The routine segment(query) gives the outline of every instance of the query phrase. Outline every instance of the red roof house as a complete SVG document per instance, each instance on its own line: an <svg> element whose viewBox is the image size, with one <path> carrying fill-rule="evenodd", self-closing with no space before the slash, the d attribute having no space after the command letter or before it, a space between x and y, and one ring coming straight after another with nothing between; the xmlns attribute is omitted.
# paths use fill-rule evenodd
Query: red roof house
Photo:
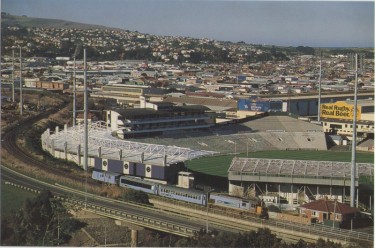
<svg viewBox="0 0 375 248"><path fill-rule="evenodd" d="M326 199L319 199L321 200L314 201L300 206L300 213L305 216L311 219L315 219L319 222L324 222L324 220L330 220L335 221L341 223L346 221L350 221L356 214L360 212L360 210L354 207L351 207L343 203Z"/></svg>

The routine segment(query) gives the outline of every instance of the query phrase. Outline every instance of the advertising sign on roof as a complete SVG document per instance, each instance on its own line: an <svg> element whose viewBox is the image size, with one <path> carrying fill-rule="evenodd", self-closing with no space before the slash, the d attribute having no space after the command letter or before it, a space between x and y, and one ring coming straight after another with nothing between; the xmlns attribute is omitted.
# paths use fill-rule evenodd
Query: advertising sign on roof
<svg viewBox="0 0 375 248"><path fill-rule="evenodd" d="M321 104L321 109L320 116L324 118L337 119L353 120L354 112L354 105L351 105L344 102L337 102L335 103ZM357 106L357 120L361 120L361 111L360 107Z"/></svg>
<svg viewBox="0 0 375 248"><path fill-rule="evenodd" d="M280 101L263 101L259 100L243 99L239 99L238 102L238 110L250 111L261 112L277 111L281 111L282 107L282 102Z"/></svg>

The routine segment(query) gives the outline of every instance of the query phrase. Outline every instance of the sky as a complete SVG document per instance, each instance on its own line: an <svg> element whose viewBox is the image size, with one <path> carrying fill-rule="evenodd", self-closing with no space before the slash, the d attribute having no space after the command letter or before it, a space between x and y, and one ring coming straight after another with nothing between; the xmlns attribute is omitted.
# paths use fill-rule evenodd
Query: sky
<svg viewBox="0 0 375 248"><path fill-rule="evenodd" d="M243 41L250 44L263 44L281 46L341 47L374 47L374 1L366 1L260 1L202 0L2 0L2 11L16 15L25 15L33 17L60 19L91 24L96 24L156 35L183 36L236 42Z"/></svg>

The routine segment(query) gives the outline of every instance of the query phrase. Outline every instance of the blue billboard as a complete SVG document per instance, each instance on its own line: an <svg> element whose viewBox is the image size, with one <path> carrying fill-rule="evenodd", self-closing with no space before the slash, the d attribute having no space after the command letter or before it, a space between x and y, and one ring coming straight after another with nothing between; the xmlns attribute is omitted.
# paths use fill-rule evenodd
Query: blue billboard
<svg viewBox="0 0 375 248"><path fill-rule="evenodd" d="M264 100L257 100L243 99L239 99L237 103L237 106L238 110L249 111L265 112L274 111L282 111L282 101Z"/></svg>
<svg viewBox="0 0 375 248"><path fill-rule="evenodd" d="M237 81L240 82L242 82L246 80L246 76L244 75L238 75L237 77Z"/></svg>

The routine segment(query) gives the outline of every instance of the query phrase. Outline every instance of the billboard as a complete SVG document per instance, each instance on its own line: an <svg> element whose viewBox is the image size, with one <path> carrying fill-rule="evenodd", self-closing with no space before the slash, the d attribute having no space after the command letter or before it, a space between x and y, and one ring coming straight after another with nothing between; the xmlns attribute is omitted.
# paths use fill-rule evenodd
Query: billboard
<svg viewBox="0 0 375 248"><path fill-rule="evenodd" d="M332 103L321 104L320 116L324 118L337 119L353 120L354 112L354 105L351 105L344 102L338 101L340 102ZM358 105L357 108L357 120L361 120L361 109Z"/></svg>
<svg viewBox="0 0 375 248"><path fill-rule="evenodd" d="M263 101L259 100L243 99L239 99L237 104L238 110L251 111L261 112L278 111L282 111L282 101Z"/></svg>

